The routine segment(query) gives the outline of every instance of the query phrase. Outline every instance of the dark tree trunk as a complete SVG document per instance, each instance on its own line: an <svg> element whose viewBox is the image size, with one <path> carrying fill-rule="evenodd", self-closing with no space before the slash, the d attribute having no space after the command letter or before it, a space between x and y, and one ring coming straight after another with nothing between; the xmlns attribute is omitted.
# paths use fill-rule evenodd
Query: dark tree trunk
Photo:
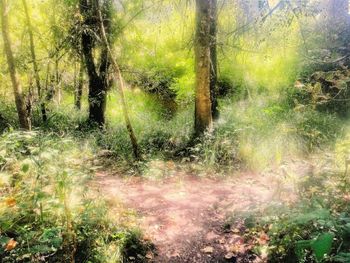
<svg viewBox="0 0 350 263"><path fill-rule="evenodd" d="M211 0L196 0L196 23L195 46L195 67L196 77L195 100L195 136L199 136L209 129L211 129L212 123L211 93L210 91L211 75L211 58L210 53L211 41L210 32Z"/></svg>
<svg viewBox="0 0 350 263"><path fill-rule="evenodd" d="M85 64L89 81L89 92L88 96L89 110L89 121L96 124L101 127L105 125L105 109L106 105L107 83L107 76L109 64L107 51L104 48L101 52L99 71L99 73L93 57L93 51L95 47L95 40L93 37L91 32L84 30L82 34L82 52L84 56ZM97 9L96 9L98 2L94 1L80 0L80 11L84 18L84 26L90 27L91 30L98 28ZM105 25L107 29L109 27Z"/></svg>
<svg viewBox="0 0 350 263"><path fill-rule="evenodd" d="M84 82L84 60L82 56L80 59L79 72L78 76L78 80L76 84L75 91L75 107L79 110L81 110L82 97Z"/></svg>
<svg viewBox="0 0 350 263"><path fill-rule="evenodd" d="M7 0L0 0L1 24L2 34L4 45L5 54L7 59L8 66L13 88L15 98L15 102L19 119L20 127L23 129L30 129L30 120L26 110L26 105L24 97L22 92L22 88L17 75L14 58L11 46L11 42L9 32L8 19Z"/></svg>
<svg viewBox="0 0 350 263"><path fill-rule="evenodd" d="M217 77L217 43L217 0L211 0L210 17L210 52L211 70L210 83L211 103L212 117L214 120L218 119L219 115L218 106L218 102L217 98L218 94Z"/></svg>

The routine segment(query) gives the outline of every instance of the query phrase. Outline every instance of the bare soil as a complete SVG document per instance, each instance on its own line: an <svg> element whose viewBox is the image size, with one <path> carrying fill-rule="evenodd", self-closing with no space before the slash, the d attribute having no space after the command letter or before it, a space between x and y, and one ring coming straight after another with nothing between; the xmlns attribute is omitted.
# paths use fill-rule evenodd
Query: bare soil
<svg viewBox="0 0 350 263"><path fill-rule="evenodd" d="M171 177L160 179L148 179L137 177L123 177L105 172L98 172L94 180L94 184L103 196L111 201L111 209L118 203L135 211L139 219L138 224L147 238L156 246L156 252L147 255L149 262L266 262L265 258L260 258L249 252L252 244L245 244L243 239L244 227L236 220L233 226L224 227L228 218L239 217L247 212L261 210L274 204L287 204L292 203L298 198L291 183L283 184L281 178L285 178L281 169L276 172L255 173L249 172L244 172L221 179L195 176L181 172L172 173ZM306 173L308 168L297 169L299 174Z"/></svg>

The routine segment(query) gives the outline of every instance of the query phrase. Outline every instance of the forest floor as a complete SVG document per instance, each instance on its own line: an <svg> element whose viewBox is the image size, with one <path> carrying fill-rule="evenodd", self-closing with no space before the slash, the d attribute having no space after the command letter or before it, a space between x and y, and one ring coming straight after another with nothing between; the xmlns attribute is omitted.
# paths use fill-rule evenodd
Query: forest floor
<svg viewBox="0 0 350 263"><path fill-rule="evenodd" d="M200 176L174 168L171 175L160 179L137 177L123 177L112 172L103 171L97 172L93 184L102 196L107 199L112 214L120 219L123 209L132 210L135 216L135 223L142 231L147 239L155 245L155 251L148 253L146 257L152 262L266 262L264 256L258 257L251 252L253 244L245 244L243 237L245 231L243 221L247 213L261 212L265 209L277 205L289 205L295 203L298 197L295 185L295 179L311 173L313 168L307 161L291 161L288 165L288 173L285 165L260 173L246 172L241 172L228 176ZM264 243L265 236L256 237ZM130 213L126 215L125 220L130 220ZM229 225L228 218L232 219Z"/></svg>

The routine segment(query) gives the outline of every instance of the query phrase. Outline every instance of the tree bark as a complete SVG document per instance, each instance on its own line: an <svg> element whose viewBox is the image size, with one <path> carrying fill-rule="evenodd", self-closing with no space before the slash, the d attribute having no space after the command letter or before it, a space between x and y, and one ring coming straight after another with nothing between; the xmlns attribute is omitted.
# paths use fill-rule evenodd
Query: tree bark
<svg viewBox="0 0 350 263"><path fill-rule="evenodd" d="M30 129L30 120L26 110L26 105L22 90L22 88L17 75L14 58L11 45L11 41L9 33L8 19L7 0L0 0L1 26L5 52L12 84L15 98L15 102L19 119L19 124L22 129Z"/></svg>
<svg viewBox="0 0 350 263"><path fill-rule="evenodd" d="M61 91L61 78L59 66L60 60L58 52L55 57L55 85L53 91L53 95L56 96L56 101L57 105L60 105L61 103L62 94Z"/></svg>
<svg viewBox="0 0 350 263"><path fill-rule="evenodd" d="M47 120L47 116L45 103L43 100L41 85L40 81L39 70L36 58L35 48L34 39L31 21L26 0L22 0L22 1L24 8L27 24L30 43L30 49L33 67L34 72L34 76L37 88L37 92L39 100L42 117L44 124Z"/></svg>
<svg viewBox="0 0 350 263"><path fill-rule="evenodd" d="M79 72L77 84L75 88L75 107L79 110L81 110L81 103L83 90L84 80L84 65L83 58L81 55L80 61Z"/></svg>
<svg viewBox="0 0 350 263"><path fill-rule="evenodd" d="M196 0L196 23L195 46L195 68L196 76L195 99L195 135L199 136L212 127L212 114L210 85L211 73L210 38L210 18L211 0Z"/></svg>
<svg viewBox="0 0 350 263"><path fill-rule="evenodd" d="M102 79L107 75L108 69L108 58L106 50L102 50L101 55L101 62L99 76L95 63L93 55L93 50L95 47L95 41L93 38L92 33L87 31L88 30L83 30L81 38L82 38L82 52L84 56L85 63L88 76L89 80L89 92L88 96L89 108L89 121L96 124L100 127L104 126L105 122L106 92L107 93L106 81ZM80 11L84 19L84 26L89 27L91 31L96 25L96 14L94 8L96 8L96 0L94 1L80 0Z"/></svg>
<svg viewBox="0 0 350 263"><path fill-rule="evenodd" d="M136 160L142 159L141 158L141 156L137 140L135 134L133 130L129 116L128 109L124 93L124 80L123 80L119 66L113 56L107 37L105 29L101 11L99 5L99 0L95 0L97 1L98 11L99 22L101 30L102 40L104 43L104 48L108 53L111 61L115 76L115 79L119 81L119 88L121 98L123 113L127 129L133 149L133 153Z"/></svg>
<svg viewBox="0 0 350 263"><path fill-rule="evenodd" d="M211 0L210 17L210 60L211 64L210 69L211 67L210 84L211 101L212 107L212 116L213 120L217 120L219 116L218 105L217 95L218 97L217 76L218 72L217 71L217 0Z"/></svg>

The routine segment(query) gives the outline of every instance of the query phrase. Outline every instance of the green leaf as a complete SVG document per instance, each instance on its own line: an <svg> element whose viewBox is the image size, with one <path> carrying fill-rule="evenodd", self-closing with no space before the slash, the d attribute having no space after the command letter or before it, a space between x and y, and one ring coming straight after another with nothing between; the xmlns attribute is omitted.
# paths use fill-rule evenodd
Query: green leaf
<svg viewBox="0 0 350 263"><path fill-rule="evenodd" d="M322 261L323 260L325 256L329 255L332 249L332 245L334 236L334 234L330 233L325 233L320 236L314 241L312 242L311 247L313 251L318 262Z"/></svg>
<svg viewBox="0 0 350 263"><path fill-rule="evenodd" d="M23 164L21 169L23 173L27 173L29 169L29 164L25 163L26 164Z"/></svg>
<svg viewBox="0 0 350 263"><path fill-rule="evenodd" d="M296 251L295 251L298 258L300 261L304 256L304 250L309 249L311 248L312 240L301 240L296 242Z"/></svg>

